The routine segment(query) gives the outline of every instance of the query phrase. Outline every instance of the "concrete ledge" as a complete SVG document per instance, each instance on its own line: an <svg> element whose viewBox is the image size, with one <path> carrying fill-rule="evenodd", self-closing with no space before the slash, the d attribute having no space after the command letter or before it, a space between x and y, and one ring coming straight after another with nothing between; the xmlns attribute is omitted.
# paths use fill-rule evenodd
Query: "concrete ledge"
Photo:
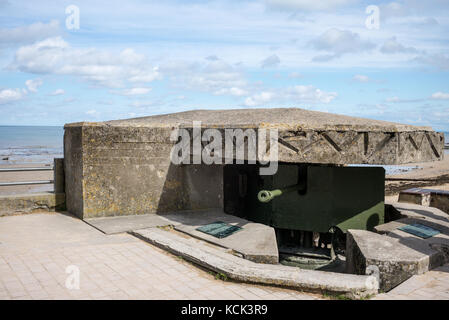
<svg viewBox="0 0 449 320"><path fill-rule="evenodd" d="M416 204L420 205L429 206L430 204L431 193L429 189L416 188L412 188L400 192L398 200L399 202Z"/></svg>
<svg viewBox="0 0 449 320"><path fill-rule="evenodd" d="M7 216L24 213L29 213L46 211L65 210L65 193L36 193L34 194L26 194L12 195L0 196L0 216Z"/></svg>
<svg viewBox="0 0 449 320"><path fill-rule="evenodd" d="M412 188L400 192L398 201L402 203L409 203L438 208L439 209L449 214L449 191L435 189L419 188Z"/></svg>
<svg viewBox="0 0 449 320"><path fill-rule="evenodd" d="M130 232L135 236L172 253L213 271L224 274L231 279L239 281L264 284L284 286L311 292L325 292L339 294L344 294L350 297L364 297L378 292L378 279L374 276L346 274L299 269L299 268L280 265L260 264L234 256L224 250L193 238L182 237L174 232L166 231L156 228L150 228Z"/></svg>
<svg viewBox="0 0 449 320"><path fill-rule="evenodd" d="M428 255L424 253L418 252L402 244L398 243L395 239L368 231L362 230L348 230L346 255L347 261L347 273L364 274L375 266L379 272L380 288L383 291L388 291L401 283L416 274L421 274L428 271L429 259Z"/></svg>
<svg viewBox="0 0 449 320"><path fill-rule="evenodd" d="M180 214L166 215L167 218L181 223L173 224L175 230L185 233L191 236L234 251L242 255L244 259L259 263L277 264L279 261L277 242L274 228L260 223L256 223L234 216L225 213L220 209L215 210L208 210L187 214ZM227 237L220 239L196 230L199 227L216 221L222 221L229 224L241 227L241 230Z"/></svg>
<svg viewBox="0 0 449 320"><path fill-rule="evenodd" d="M363 230L348 230L346 254L347 260L347 273L366 274L368 270L376 269L379 274L380 284L380 289L384 291L390 290L412 276L426 272L449 262L449 220L447 214L436 208L429 207L406 203L396 203L392 205L400 212L403 218L375 227L377 233ZM432 237L424 239L400 230L397 228L413 223L418 223L438 230L440 233Z"/></svg>
<svg viewBox="0 0 449 320"><path fill-rule="evenodd" d="M172 226L176 230L187 234L191 236L211 243L220 247L230 249L240 254L246 259L259 263L266 263L277 264L279 260L275 231L272 227L250 221L224 213L221 209L211 209L208 210L183 211L161 215L151 214L143 215L125 216L85 219L84 221L107 234L112 234L153 227ZM242 228L240 231L221 239L215 237L196 230L199 226L205 225L217 221L222 221L229 224L238 226Z"/></svg>

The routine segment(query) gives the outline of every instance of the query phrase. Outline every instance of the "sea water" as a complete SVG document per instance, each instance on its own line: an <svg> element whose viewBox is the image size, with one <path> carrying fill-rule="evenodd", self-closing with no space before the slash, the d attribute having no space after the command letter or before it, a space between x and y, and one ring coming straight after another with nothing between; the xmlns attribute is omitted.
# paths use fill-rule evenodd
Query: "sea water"
<svg viewBox="0 0 449 320"><path fill-rule="evenodd" d="M55 126L0 126L0 164L25 163L53 163L53 158L63 157L63 127Z"/></svg>

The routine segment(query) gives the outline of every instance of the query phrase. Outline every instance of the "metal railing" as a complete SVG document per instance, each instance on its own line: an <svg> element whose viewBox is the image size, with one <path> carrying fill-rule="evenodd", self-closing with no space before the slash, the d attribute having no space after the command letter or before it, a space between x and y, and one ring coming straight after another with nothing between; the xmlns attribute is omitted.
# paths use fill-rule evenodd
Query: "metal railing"
<svg viewBox="0 0 449 320"><path fill-rule="evenodd" d="M22 167L4 168L0 168L0 173L3 172L16 172L37 171L54 171L54 166L48 165L47 166L41 167ZM36 180L34 181L24 181L4 182L0 182L0 187L5 186L11 186L28 185L49 184L53 184L55 180Z"/></svg>
<svg viewBox="0 0 449 320"><path fill-rule="evenodd" d="M22 167L8 168L0 168L0 172L7 172L26 171L52 171L54 167L48 166L45 167L26 167L20 168Z"/></svg>
<svg viewBox="0 0 449 320"><path fill-rule="evenodd" d="M34 181L29 181L11 182L0 182L0 187L3 186L11 186L28 185L47 184L53 184L54 182L54 180L38 180Z"/></svg>

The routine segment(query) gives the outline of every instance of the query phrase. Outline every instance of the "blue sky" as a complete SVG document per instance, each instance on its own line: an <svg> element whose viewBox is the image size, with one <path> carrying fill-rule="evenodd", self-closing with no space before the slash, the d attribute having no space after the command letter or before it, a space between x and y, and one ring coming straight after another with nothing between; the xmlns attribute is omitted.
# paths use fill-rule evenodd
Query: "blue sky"
<svg viewBox="0 0 449 320"><path fill-rule="evenodd" d="M433 127L437 130L449 131L449 0L420 0L379 1L336 0L184 1L26 1L0 0L0 125L57 125L79 121L99 121L199 109L255 108L262 107L294 107ZM79 10L79 29L68 28L66 8L74 4ZM379 14L378 28L367 27L366 21L370 15L365 9L371 5L377 6Z"/></svg>

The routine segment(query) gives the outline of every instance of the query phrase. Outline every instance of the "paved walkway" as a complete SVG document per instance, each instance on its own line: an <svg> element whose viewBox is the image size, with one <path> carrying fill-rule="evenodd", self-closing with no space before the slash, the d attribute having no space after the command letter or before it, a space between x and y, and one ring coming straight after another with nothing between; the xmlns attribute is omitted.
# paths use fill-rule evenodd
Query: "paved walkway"
<svg viewBox="0 0 449 320"><path fill-rule="evenodd" d="M392 290L385 294L380 294L373 298L377 300L402 300L406 299L421 300L449 300L449 263L443 266L421 275L414 276L401 284Z"/></svg>
<svg viewBox="0 0 449 320"><path fill-rule="evenodd" d="M106 235L77 219L67 215L55 213L0 217L0 300L5 299L320 299L320 295L307 294L292 290L217 280L209 273L128 234ZM388 293L378 295L372 299L449 299L449 264L422 275L413 277ZM76 287L76 271L77 267L79 271L79 289L67 289L66 284Z"/></svg>
<svg viewBox="0 0 449 320"><path fill-rule="evenodd" d="M297 291L279 288L221 281L215 279L213 275L128 234L106 235L78 219L58 213L49 213L4 217L0 217L0 299L318 299L319 295L305 294ZM76 268L80 270L79 289L66 289L66 282L72 287L76 287Z"/></svg>

